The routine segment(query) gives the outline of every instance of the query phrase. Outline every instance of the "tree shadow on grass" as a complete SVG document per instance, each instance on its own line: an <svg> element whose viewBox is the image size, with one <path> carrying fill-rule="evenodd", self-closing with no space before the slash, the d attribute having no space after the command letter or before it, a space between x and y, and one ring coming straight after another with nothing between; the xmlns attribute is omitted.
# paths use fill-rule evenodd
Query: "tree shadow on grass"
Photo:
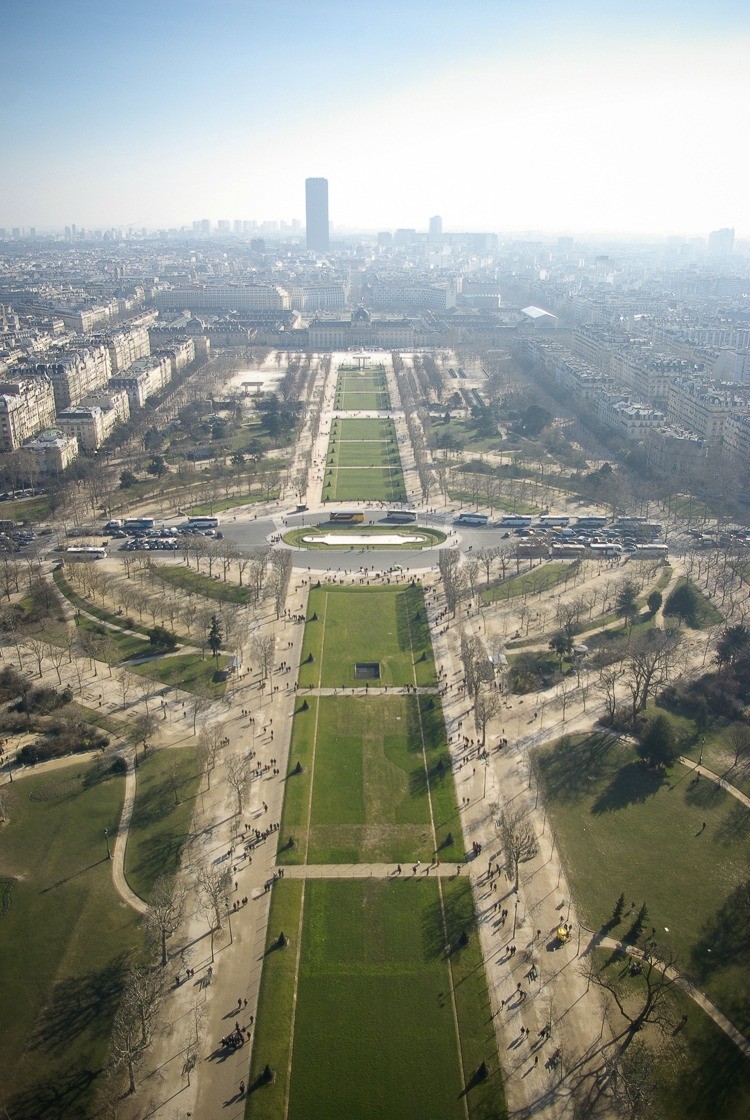
<svg viewBox="0 0 750 1120"><path fill-rule="evenodd" d="M668 1091L670 1099L670 1112L682 1116L739 1116L737 1101L748 1101L747 1057L717 1030L701 1030L698 1034L683 1033L682 1045L688 1049L675 1077L669 1077Z"/></svg>
<svg viewBox="0 0 750 1120"><path fill-rule="evenodd" d="M83 976L71 977L54 985L44 1006L39 1013L29 1044L31 1050L43 1050L50 1053L64 1052L72 1039L92 1027L96 1020L101 1019L103 1029L106 1020L112 1017L121 994L123 979L127 963L125 955L121 954L103 968Z"/></svg>
<svg viewBox="0 0 750 1120"><path fill-rule="evenodd" d="M608 735L596 734L577 742L563 738L554 750L540 754L540 770L547 795L560 802L574 802L586 796L591 790L591 781L603 777L614 768L613 748L617 746L617 740Z"/></svg>
<svg viewBox="0 0 750 1120"><path fill-rule="evenodd" d="M58 1073L17 1094L6 1101L6 1114L16 1120L60 1120L64 1117L79 1119L92 1114L84 1107L84 1100L93 1082L97 1076L97 1072L86 1069Z"/></svg>
<svg viewBox="0 0 750 1120"><path fill-rule="evenodd" d="M646 768L642 763L633 761L617 770L608 786L600 793L591 808L592 815L597 815L626 808L630 805L642 802L655 795L664 784L665 776L663 772Z"/></svg>
<svg viewBox="0 0 750 1120"><path fill-rule="evenodd" d="M750 838L750 810L740 803L735 803L730 810L724 817L714 834L717 842L726 846L742 841L747 842Z"/></svg>
<svg viewBox="0 0 750 1120"><path fill-rule="evenodd" d="M691 781L684 790L684 800L687 805L703 809L713 809L729 796L716 782L701 778L698 782Z"/></svg>
<svg viewBox="0 0 750 1120"><path fill-rule="evenodd" d="M162 833L139 841L137 847L137 859L127 866L126 879L145 877L152 882L161 875L168 875L176 873L186 838L186 834L180 831L173 833ZM132 855L135 845L131 843L130 850Z"/></svg>
<svg viewBox="0 0 750 1120"><path fill-rule="evenodd" d="M693 967L701 981L717 970L729 965L750 963L750 879L746 879L729 894L720 908L704 925L691 954Z"/></svg>

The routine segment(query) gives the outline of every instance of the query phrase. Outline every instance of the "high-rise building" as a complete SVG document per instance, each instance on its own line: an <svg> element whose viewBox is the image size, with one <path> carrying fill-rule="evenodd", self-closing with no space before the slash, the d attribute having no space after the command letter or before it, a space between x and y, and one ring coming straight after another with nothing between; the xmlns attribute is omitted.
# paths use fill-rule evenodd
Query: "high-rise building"
<svg viewBox="0 0 750 1120"><path fill-rule="evenodd" d="M442 238L443 231L442 218L443 217L435 215L429 219L429 236L430 240L438 240Z"/></svg>
<svg viewBox="0 0 750 1120"><path fill-rule="evenodd" d="M321 178L308 178L305 183L306 199L306 248L316 251L327 251L329 247L328 185L327 179Z"/></svg>
<svg viewBox="0 0 750 1120"><path fill-rule="evenodd" d="M723 228L710 232L708 240L708 249L709 255L718 257L731 255L733 251L734 233L734 228Z"/></svg>

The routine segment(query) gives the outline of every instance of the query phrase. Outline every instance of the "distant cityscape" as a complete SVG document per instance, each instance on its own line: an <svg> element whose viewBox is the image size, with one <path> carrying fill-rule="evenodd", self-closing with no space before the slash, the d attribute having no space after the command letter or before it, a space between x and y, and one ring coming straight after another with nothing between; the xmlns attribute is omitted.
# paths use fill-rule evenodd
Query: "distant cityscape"
<svg viewBox="0 0 750 1120"><path fill-rule="evenodd" d="M207 360L212 350L255 346L314 352L366 347L396 350L471 348L482 354L504 347L532 365L546 382L660 469L700 471L721 460L742 473L750 460L750 244L736 244L732 228L710 231L705 239L666 238L662 243L600 245L570 236L524 241L497 233L447 231L439 214L428 218L425 229L401 228L369 234L339 233L329 221L328 180L310 177L305 183L306 223L202 219L181 230L85 230L73 224L50 236L24 229L0 230L0 451L18 453L33 475L61 474L80 455L96 454L116 430L183 371Z"/></svg>

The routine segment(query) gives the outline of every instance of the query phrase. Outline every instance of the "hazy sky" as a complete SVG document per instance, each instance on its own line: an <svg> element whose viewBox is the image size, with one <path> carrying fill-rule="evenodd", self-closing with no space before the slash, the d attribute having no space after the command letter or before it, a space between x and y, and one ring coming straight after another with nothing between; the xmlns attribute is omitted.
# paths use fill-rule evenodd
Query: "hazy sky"
<svg viewBox="0 0 750 1120"><path fill-rule="evenodd" d="M728 224L750 236L750 159L746 132L750 110L750 3L746 0L597 0L366 0L0 0L2 141L0 152L0 226L119 225L180 226L198 218L304 218L304 177L327 176L333 223L364 228L425 227L430 214L442 214L446 229L700 233Z"/></svg>

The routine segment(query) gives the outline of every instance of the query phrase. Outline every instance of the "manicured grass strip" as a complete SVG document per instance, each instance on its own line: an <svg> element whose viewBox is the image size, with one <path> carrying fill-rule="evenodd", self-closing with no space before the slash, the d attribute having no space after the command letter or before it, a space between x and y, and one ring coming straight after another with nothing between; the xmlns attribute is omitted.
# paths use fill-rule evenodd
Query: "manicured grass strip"
<svg viewBox="0 0 750 1120"><path fill-rule="evenodd" d="M431 927L441 915L436 881L312 880L306 886L289 1108L289 1120L328 1120L333 1116L397 1120L460 1120L465 1116L453 1012L448 992L449 978L442 940L431 937ZM337 1056L333 1076L330 1056Z"/></svg>
<svg viewBox="0 0 750 1120"><path fill-rule="evenodd" d="M246 604L252 600L252 592L247 588L231 583L213 579L189 568L179 565L154 564L151 570L155 577L172 586L219 601Z"/></svg>
<svg viewBox="0 0 750 1120"><path fill-rule="evenodd" d="M334 408L343 411L386 411L390 409L390 398L386 392L375 392L365 390L356 392L346 391L336 396Z"/></svg>
<svg viewBox="0 0 750 1120"><path fill-rule="evenodd" d="M112 884L111 864L106 857L104 828L114 837L122 807L124 781L120 776L101 780L96 766L73 764L50 773L30 776L3 788L8 804L8 820L2 827L2 875L16 879L10 894L10 908L0 920L0 985L3 993L0 1020L0 1103L15 1120L32 1120L53 1115L77 1118L94 1115L93 1099L106 1055L109 1031L120 993L121 979L132 950L140 948L139 916L122 904Z"/></svg>
<svg viewBox="0 0 750 1120"><path fill-rule="evenodd" d="M126 877L133 891L148 902L155 878L177 873L195 806L195 797L201 782L201 772L196 747L150 750L145 757L139 747L139 764L136 774L136 796L126 852L125 867Z"/></svg>
<svg viewBox="0 0 750 1120"><path fill-rule="evenodd" d="M628 910L631 900L648 905L647 934L654 925L658 941L668 940L678 953L680 967L701 985L741 1031L750 1030L750 959L747 949L726 950L735 934L716 916L747 876L746 854L750 827L750 813L714 783L703 781L691 786L691 771L678 764L664 777L643 767L633 748L604 735L566 738L539 755L541 774L558 843L583 919L595 930L608 921L620 892L624 892ZM613 930L613 936L625 936L635 916L634 912Z"/></svg>
<svg viewBox="0 0 750 1120"><path fill-rule="evenodd" d="M199 652L158 658L130 667L133 672L153 679L167 686L178 687L191 692L204 693L215 698L221 697L225 693L226 682L215 678L227 664L227 657L221 656L216 664L213 658L202 658Z"/></svg>
<svg viewBox="0 0 750 1120"><path fill-rule="evenodd" d="M308 699L298 698L293 724L287 776L285 780L284 800L279 843L278 862L287 865L303 863L307 845L310 786L312 779L312 763L318 699L315 695ZM295 773L298 762L302 769L300 773ZM294 839L294 847L290 847L290 838Z"/></svg>
<svg viewBox="0 0 750 1120"><path fill-rule="evenodd" d="M321 863L430 861L433 853L429 806L415 696L386 697L320 697L308 862Z"/></svg>
<svg viewBox="0 0 750 1120"><path fill-rule="evenodd" d="M462 829L458 808L455 784L452 772L442 705L437 697L420 696L418 700L420 712L434 822L438 858L443 862L462 862L466 857Z"/></svg>
<svg viewBox="0 0 750 1120"><path fill-rule="evenodd" d="M422 589L415 584L404 587L314 588L310 592L299 676L300 687L317 686L319 678L323 687L363 687L364 682L354 677L355 662L379 662L380 679L372 682L373 687L414 685L433 687L436 683L434 659L426 621L426 611ZM324 616L326 620L325 648L321 674L320 659Z"/></svg>
<svg viewBox="0 0 750 1120"><path fill-rule="evenodd" d="M673 590L670 595L682 587L689 586L694 594L696 607L695 612L695 619L691 625L695 629L706 629L719 624L723 621L724 617L721 613L690 579L681 576L677 581ZM668 595L664 605L664 615L669 618L673 618L669 610L669 597Z"/></svg>
<svg viewBox="0 0 750 1120"><path fill-rule="evenodd" d="M495 514L506 513L524 515L531 515L538 514L543 507L527 501L515 500L510 497L505 499L500 495L493 499L492 508ZM474 506L478 502L483 503L483 494L449 487L448 495L451 500L463 503L470 507ZM489 503L484 503L484 508L489 509Z"/></svg>
<svg viewBox="0 0 750 1120"><path fill-rule="evenodd" d="M449 945L455 946L463 931L468 934L468 942L463 948L453 951L450 958L465 1080L471 1085L467 1098L471 1120L503 1120L507 1115L504 1090L494 1031L491 1026L491 1008L486 981L483 956L477 929L471 886L466 878L440 879ZM474 1077L484 1061L489 1075L484 1079Z"/></svg>
<svg viewBox="0 0 750 1120"><path fill-rule="evenodd" d="M567 562L552 562L539 565L520 575L513 576L501 582L491 585L481 596L487 601L503 601L523 595L537 593L548 589L572 576L571 563Z"/></svg>
<svg viewBox="0 0 750 1120"><path fill-rule="evenodd" d="M62 569L56 569L53 573L53 579L61 593L75 606L101 620L117 627L123 627L123 616L119 616L100 607L81 597L64 577ZM147 628L131 620L127 629L147 635Z"/></svg>
<svg viewBox="0 0 750 1120"><path fill-rule="evenodd" d="M100 727L113 735L123 736L127 734L130 726L127 720L107 714L99 708L93 709L74 701L65 707L65 715L74 718L79 718L90 724Z"/></svg>
<svg viewBox="0 0 750 1120"><path fill-rule="evenodd" d="M337 418L332 421L331 435L343 441L364 440L387 440L396 438L395 426L392 420L380 418L357 419Z"/></svg>
<svg viewBox="0 0 750 1120"><path fill-rule="evenodd" d="M297 978L298 932L305 882L285 879L274 883L262 977L245 1115L250 1120L278 1120L285 1116L291 1043L290 1025L294 1017L294 996ZM276 1072L275 1083L261 1081L261 1075L266 1065ZM284 950L273 947L282 931L291 941Z"/></svg>
<svg viewBox="0 0 750 1120"><path fill-rule="evenodd" d="M406 497L406 490L400 463L397 467L387 468L368 468L364 469L348 468L334 470L332 475L327 475L323 493L323 499L343 502L358 501L380 501L387 502L404 501Z"/></svg>
<svg viewBox="0 0 750 1120"><path fill-rule="evenodd" d="M328 455L328 466L336 468L392 468L400 465L400 456L396 445L387 441L365 440L361 441L338 441L329 448Z"/></svg>
<svg viewBox="0 0 750 1120"><path fill-rule="evenodd" d="M113 643L120 660L124 661L128 659L148 656L154 652L150 642L124 631L105 626L81 615L77 625L79 632L88 632L99 637L104 641ZM95 660L107 660L103 656Z"/></svg>

